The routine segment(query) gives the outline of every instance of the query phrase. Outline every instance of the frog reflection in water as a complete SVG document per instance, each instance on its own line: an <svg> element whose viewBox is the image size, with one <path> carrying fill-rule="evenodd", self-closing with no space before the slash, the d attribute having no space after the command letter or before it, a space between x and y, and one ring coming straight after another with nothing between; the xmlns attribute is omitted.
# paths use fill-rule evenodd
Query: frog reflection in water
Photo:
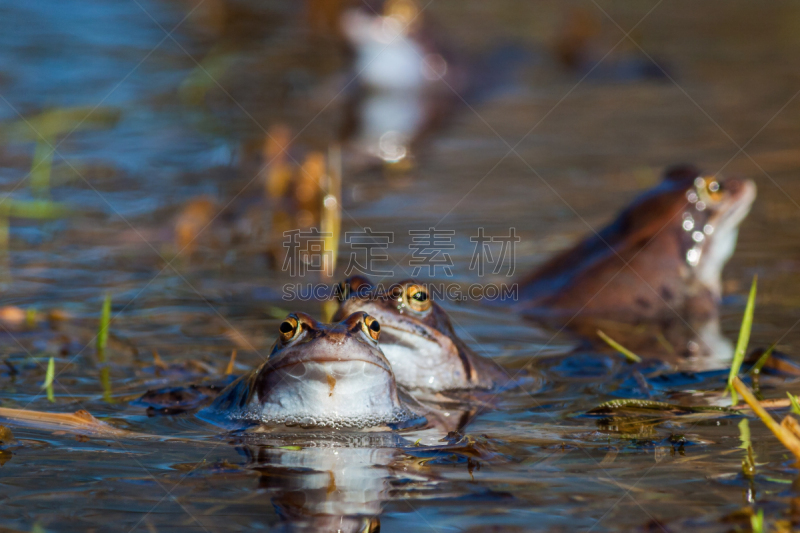
<svg viewBox="0 0 800 533"><path fill-rule="evenodd" d="M258 368L238 379L223 391L213 404L199 413L201 418L231 420L270 426L298 426L304 428L347 428L356 430L414 425L421 419L399 397L391 367L377 344L381 329L377 320L363 312L356 312L335 324L322 324L302 312L290 314L280 325L278 338L267 361Z"/></svg>
<svg viewBox="0 0 800 533"><path fill-rule="evenodd" d="M358 438L346 441L300 441L300 446L281 447L282 441L266 446L245 446L238 449L251 459L247 467L261 473L258 486L260 495L269 495L271 505L265 507L275 509L284 525L272 531L311 532L372 533L380 532L380 515L385 504L392 496L392 466L402 459L403 454L399 446L411 444L394 441L378 442ZM411 472L403 472L406 479L419 478Z"/></svg>
<svg viewBox="0 0 800 533"><path fill-rule="evenodd" d="M739 226L749 212L756 195L756 187L752 181L708 176L691 166L679 166L668 169L661 184L640 196L608 226L571 249L560 254L519 283L520 301L513 305L519 312L532 317L558 320L593 337L597 324L607 321L630 324L664 324L676 320L684 324L701 324L688 328L703 335L702 329L718 333L717 305L721 295L721 270L734 252Z"/></svg>
<svg viewBox="0 0 800 533"><path fill-rule="evenodd" d="M382 348L392 367L398 383L410 389L422 389L430 391L444 391L474 389L491 389L504 386L511 380L505 371L493 362L476 354L455 334L449 318L444 310L430 298L427 289L412 279L392 285L388 290L372 289L368 280L361 276L351 276L342 285L342 302L335 318L357 311L364 311L377 318L383 326Z"/></svg>

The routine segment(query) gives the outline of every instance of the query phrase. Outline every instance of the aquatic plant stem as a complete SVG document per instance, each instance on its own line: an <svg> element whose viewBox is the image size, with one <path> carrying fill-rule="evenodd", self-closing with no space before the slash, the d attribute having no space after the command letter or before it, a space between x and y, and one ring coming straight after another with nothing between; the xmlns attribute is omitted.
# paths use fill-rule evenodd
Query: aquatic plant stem
<svg viewBox="0 0 800 533"><path fill-rule="evenodd" d="M104 363L106 359L105 354L108 338L108 332L110 323L111 301L111 297L110 293L106 293L102 308L97 340L97 352L99 361Z"/></svg>
<svg viewBox="0 0 800 533"><path fill-rule="evenodd" d="M738 403L736 392L732 386L733 381L738 374L745 356L752 328L755 302L757 290L757 275L755 275L752 282L747 304L745 310L730 370L727 389L731 391L732 406Z"/></svg>
<svg viewBox="0 0 800 533"><path fill-rule="evenodd" d="M55 358L51 357L48 362L45 381L43 387L46 391L47 395L47 399L51 402L55 401L54 397L54 393L53 384L55 373L55 364L54 359Z"/></svg>
<svg viewBox="0 0 800 533"><path fill-rule="evenodd" d="M732 383L733 387L742 397L754 412L782 443L797 459L800 463L800 440L794 436L792 432L774 420L770 414L764 409L749 389L738 377L734 377Z"/></svg>
<svg viewBox="0 0 800 533"><path fill-rule="evenodd" d="M601 339L624 356L630 361L634 363L639 363L643 360L637 355L620 344L614 340L602 331L598 329L597 334Z"/></svg>
<svg viewBox="0 0 800 533"><path fill-rule="evenodd" d="M48 198L50 190L50 182L52 163L54 151L50 148L52 144L51 139L42 139L36 144L32 164L32 168L30 172L30 185L32 193L38 198Z"/></svg>

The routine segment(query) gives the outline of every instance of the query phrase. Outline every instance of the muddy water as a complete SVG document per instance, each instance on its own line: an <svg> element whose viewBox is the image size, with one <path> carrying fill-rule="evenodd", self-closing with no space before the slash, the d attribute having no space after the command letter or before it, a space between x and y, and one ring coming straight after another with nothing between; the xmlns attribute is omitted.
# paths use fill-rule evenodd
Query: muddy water
<svg viewBox="0 0 800 533"><path fill-rule="evenodd" d="M303 131L299 144L325 149L346 110L337 94L348 79L348 57L331 37L310 34L304 9L275 2L139 2L3 2L0 6L0 115L3 121L0 186L13 199L49 198L72 207L72 216L51 220L13 219L3 264L3 305L36 310L36 325L5 323L0 350L11 366L0 373L3 406L68 412L83 408L119 426L165 439L100 439L12 425L16 441L2 446L0 477L2 526L14 531L303 529L356 531L380 521L382 531L610 531L747 530L749 519L735 514L752 502L772 521L792 519L795 472L780 445L753 419L750 424L758 467L752 481L741 474L740 416L606 421L581 414L608 398L647 398L701 403L703 392L723 389L725 361L714 361L703 373L685 374L653 361L632 368L614 354L574 351L575 342L500 311L486 311L471 303L444 302L463 336L482 354L499 358L514 373L532 360L545 385L503 393L464 430L477 444L440 443L433 451L418 448L411 436L249 439L226 435L189 417L148 416L143 406L129 403L148 389L193 382L220 374L232 349L238 349L236 372L244 372L265 358L283 309L320 313L318 302L283 302L280 290L291 279L271 268L258 245L207 242L192 254L175 257L173 215L189 198L205 194L220 201L257 197L258 154L266 129L277 120ZM800 49L800 9L792 3L696 2L578 4L599 27L592 53L612 61L650 61L611 20L631 35L670 76L652 80L619 79L601 67L589 76L562 68L549 51L569 10L560 2L434 2L426 8L444 38L474 64L495 45L511 42L526 53L516 75L490 97L459 106L446 126L427 139L415 168L402 177L370 171L344 175L344 232L369 227L397 235L389 251L397 278L408 274L409 230L433 227L454 230L453 279L473 283L471 237L481 225L492 235L517 230L516 272L520 274L604 222L640 190L654 184L663 165L682 161L753 178L760 194L724 276L723 334L735 339L750 279L759 274L759 295L752 345L763 346L778 340L781 351L796 355L800 335L796 275L800 257L800 184L794 177L800 166L800 100L796 58ZM48 190L34 189L27 178L35 146L28 128L43 111L76 107L84 110L50 141L56 148ZM103 295L112 294L114 315L106 363L99 363L93 342ZM765 395L776 398L798 387L790 378L771 377L762 381ZM41 391L48 357L56 358L55 403ZM154 365L154 349L169 368Z"/></svg>

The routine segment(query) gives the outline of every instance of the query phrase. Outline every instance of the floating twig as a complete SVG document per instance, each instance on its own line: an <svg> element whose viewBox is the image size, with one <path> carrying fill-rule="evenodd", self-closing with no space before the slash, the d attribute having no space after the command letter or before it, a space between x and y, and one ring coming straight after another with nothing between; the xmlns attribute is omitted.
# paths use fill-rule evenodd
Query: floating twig
<svg viewBox="0 0 800 533"><path fill-rule="evenodd" d="M754 412L773 433L788 450L800 461L800 441L793 431L781 424L778 424L766 410L761 405L749 389L738 377L734 377L732 385L736 392L738 392ZM793 422L787 422L788 425Z"/></svg>
<svg viewBox="0 0 800 533"><path fill-rule="evenodd" d="M225 371L225 375L230 375L234 373L234 368L237 354L237 350L233 349L227 366Z"/></svg>
<svg viewBox="0 0 800 533"><path fill-rule="evenodd" d="M33 424L39 427L81 433L89 433L101 436L119 437L128 436L136 436L136 433L114 427L97 419L85 410L80 410L74 413L57 413L0 407L0 418Z"/></svg>

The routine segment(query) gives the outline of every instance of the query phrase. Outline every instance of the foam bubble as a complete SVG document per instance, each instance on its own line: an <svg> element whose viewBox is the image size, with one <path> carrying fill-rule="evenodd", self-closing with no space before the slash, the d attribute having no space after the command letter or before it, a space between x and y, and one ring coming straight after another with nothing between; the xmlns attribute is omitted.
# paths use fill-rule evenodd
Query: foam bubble
<svg viewBox="0 0 800 533"><path fill-rule="evenodd" d="M228 418L244 421L258 422L268 426L274 426L301 427L305 429L321 428L344 429L357 429L361 430L379 426L394 424L400 424L418 418L418 417L403 407L396 407L389 413L380 413L357 416L323 416L307 414L298 414L291 416L264 416L258 408L248 408L237 412L227 413Z"/></svg>

